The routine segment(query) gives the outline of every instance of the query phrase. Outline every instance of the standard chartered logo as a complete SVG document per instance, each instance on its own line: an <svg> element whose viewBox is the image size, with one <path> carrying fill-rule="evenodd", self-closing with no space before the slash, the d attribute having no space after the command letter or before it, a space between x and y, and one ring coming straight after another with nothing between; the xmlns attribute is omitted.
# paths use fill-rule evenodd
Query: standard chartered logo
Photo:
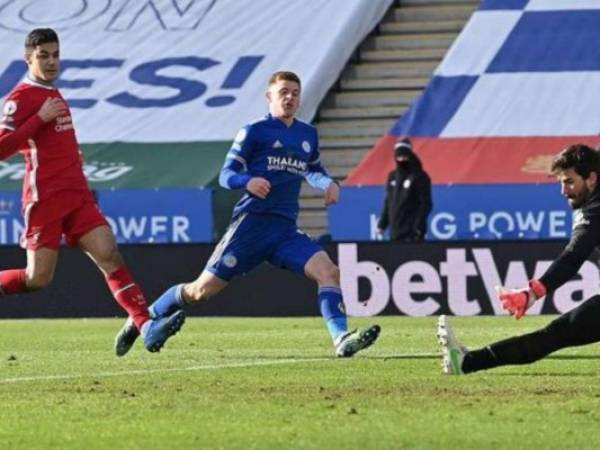
<svg viewBox="0 0 600 450"><path fill-rule="evenodd" d="M121 177L132 171L134 167L123 163L103 162L97 162L93 161L84 163L83 171L89 181L98 183L112 181ZM23 179L26 172L25 163L14 163L0 162L0 180L5 180L18 181Z"/></svg>

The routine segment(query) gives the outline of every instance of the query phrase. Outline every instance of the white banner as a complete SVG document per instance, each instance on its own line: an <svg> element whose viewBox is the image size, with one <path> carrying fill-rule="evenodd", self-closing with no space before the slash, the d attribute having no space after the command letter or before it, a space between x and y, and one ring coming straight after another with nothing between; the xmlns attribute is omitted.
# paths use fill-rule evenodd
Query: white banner
<svg viewBox="0 0 600 450"><path fill-rule="evenodd" d="M475 12L435 72L438 89L434 98L444 105L446 97L454 99L457 103L450 115L440 118L434 106L423 120L446 125L437 133L440 137L501 136L596 136L600 129L600 121L596 112L600 94L600 63L597 43L600 35L597 25L600 15L600 0L530 0L519 7L499 2L489 9L483 9ZM462 79L464 89L457 96L457 87L452 83Z"/></svg>
<svg viewBox="0 0 600 450"><path fill-rule="evenodd" d="M394 0L27 0L0 0L0 97L5 96L24 74L23 44L26 33L37 27L53 27L60 33L63 67L60 83L61 90L72 106L79 138L84 143L120 141L127 142L172 142L230 140L242 125L268 112L265 98L266 82L273 71L294 70L303 80L303 98L299 116L306 120L312 119L321 100L339 75L355 48L381 19Z"/></svg>

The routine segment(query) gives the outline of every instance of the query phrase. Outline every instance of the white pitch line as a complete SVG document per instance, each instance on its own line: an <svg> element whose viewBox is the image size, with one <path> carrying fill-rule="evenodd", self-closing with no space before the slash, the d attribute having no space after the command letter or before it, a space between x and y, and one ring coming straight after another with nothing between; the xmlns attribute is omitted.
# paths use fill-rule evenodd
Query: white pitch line
<svg viewBox="0 0 600 450"><path fill-rule="evenodd" d="M83 373L84 374L66 374L42 376L17 377L11 378L0 379L0 384L5 384L34 381L40 381L61 380L91 377L110 377L134 375L141 375L155 373L161 373L208 370L212 370L232 368L242 368L262 366L300 363L307 362L317 362L334 360L331 358L315 358L311 359L292 359L268 360L223 364L213 364L209 365L193 366L182 368L166 368L146 369L130 370L115 372Z"/></svg>
<svg viewBox="0 0 600 450"><path fill-rule="evenodd" d="M0 384L11 384L23 382L39 381L63 380L90 377L112 377L134 375L140 375L156 373L182 372L189 371L215 370L233 368L244 368L275 365L292 364L331 361L336 361L336 358L326 357L321 358L299 359L287 359L259 360L251 362L246 362L219 364L200 365L181 368L167 368L145 369L128 370L116 372L83 373L77 374L65 374L41 376L32 376L8 378L0 379ZM398 353L394 354L380 354L365 358L373 360L424 358L433 358L441 356L437 353Z"/></svg>

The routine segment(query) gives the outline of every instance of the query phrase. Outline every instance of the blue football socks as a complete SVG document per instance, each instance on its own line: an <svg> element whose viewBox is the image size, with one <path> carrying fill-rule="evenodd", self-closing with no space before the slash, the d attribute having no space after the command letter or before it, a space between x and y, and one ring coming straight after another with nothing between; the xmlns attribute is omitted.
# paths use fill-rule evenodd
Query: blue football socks
<svg viewBox="0 0 600 450"><path fill-rule="evenodd" d="M318 296L321 314L325 320L329 333L334 341L340 334L346 333L348 329L347 318L344 307L341 289L338 287L321 287L318 292Z"/></svg>
<svg viewBox="0 0 600 450"><path fill-rule="evenodd" d="M179 284L173 286L165 291L149 308L151 317L166 317L171 315L178 310L183 309L185 303L184 302L182 294L183 284Z"/></svg>

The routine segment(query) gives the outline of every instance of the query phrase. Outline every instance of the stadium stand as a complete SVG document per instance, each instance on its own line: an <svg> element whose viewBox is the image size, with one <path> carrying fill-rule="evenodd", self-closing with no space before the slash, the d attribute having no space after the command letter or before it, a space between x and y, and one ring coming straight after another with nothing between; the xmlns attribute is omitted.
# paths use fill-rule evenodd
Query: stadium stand
<svg viewBox="0 0 600 450"><path fill-rule="evenodd" d="M347 177L340 207L331 211L329 218L333 238L344 240L368 239L373 217L379 213L385 176L392 167L391 150L397 137L408 135L432 179L434 186L434 210L430 219L429 237L435 239L557 239L569 236L571 214L560 197L558 188L548 176L549 163L553 155L566 145L578 142L598 146L597 95L600 69L598 47L594 44L600 36L594 21L599 19L598 1L515 0L509 2L483 1L450 49L423 93L399 119L390 126L356 168ZM363 223L350 232L348 225L350 216Z"/></svg>
<svg viewBox="0 0 600 450"><path fill-rule="evenodd" d="M342 181L361 160L382 134L386 133L397 119L422 92L433 72L460 31L478 5L478 0L405 0L395 2L377 28L358 48L336 84L322 104L317 117L317 124L321 139L322 161L335 178ZM328 231L327 212L323 206L321 193L304 184L302 192L299 226L313 236L318 236Z"/></svg>

